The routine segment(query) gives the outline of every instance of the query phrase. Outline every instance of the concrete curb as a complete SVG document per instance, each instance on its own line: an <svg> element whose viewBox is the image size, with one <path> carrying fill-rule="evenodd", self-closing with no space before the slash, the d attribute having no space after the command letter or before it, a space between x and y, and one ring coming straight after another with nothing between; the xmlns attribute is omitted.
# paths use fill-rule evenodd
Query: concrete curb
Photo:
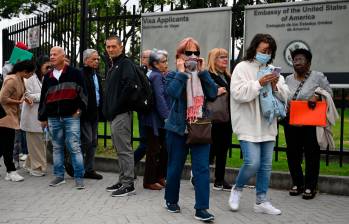
<svg viewBox="0 0 349 224"><path fill-rule="evenodd" d="M349 196L349 177L341 176L333 176L323 175L319 177L318 184L318 188L320 193L324 193L340 195L345 195ZM273 171L271 176L270 185L271 188L280 189L286 190L290 188L291 184L291 178L288 172L283 172ZM118 172L118 160L111 158L95 157L95 166L96 170L107 172ZM226 168L226 180L233 183L238 173L238 169L232 168ZM182 179L190 180L190 175L191 165L186 163L182 175ZM144 174L145 163L142 160L136 167L136 174L140 176ZM214 172L215 170L214 166L211 166L210 169L211 177L211 181L213 181ZM254 185L255 181L255 177L247 184Z"/></svg>

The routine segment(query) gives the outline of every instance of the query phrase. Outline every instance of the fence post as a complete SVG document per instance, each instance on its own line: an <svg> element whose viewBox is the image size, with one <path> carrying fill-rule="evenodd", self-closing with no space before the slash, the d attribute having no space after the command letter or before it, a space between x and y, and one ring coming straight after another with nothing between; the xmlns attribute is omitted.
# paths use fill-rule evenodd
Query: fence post
<svg viewBox="0 0 349 224"><path fill-rule="evenodd" d="M87 42L88 32L87 28L88 12L88 0L81 0L80 11L80 50L79 49L80 57L80 66L83 66L83 52L87 47Z"/></svg>
<svg viewBox="0 0 349 224"><path fill-rule="evenodd" d="M8 51L9 53L8 44L8 39L9 33L8 29L3 29L2 32L2 56L3 54L2 62L3 66L4 64L6 59L8 59L7 57L9 56Z"/></svg>

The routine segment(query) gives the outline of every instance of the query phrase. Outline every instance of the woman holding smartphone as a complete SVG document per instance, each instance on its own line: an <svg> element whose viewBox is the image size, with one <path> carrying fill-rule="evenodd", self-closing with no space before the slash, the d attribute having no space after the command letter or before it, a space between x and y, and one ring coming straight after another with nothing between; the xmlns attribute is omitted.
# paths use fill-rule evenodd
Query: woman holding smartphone
<svg viewBox="0 0 349 224"><path fill-rule="evenodd" d="M184 164L190 148L192 162L192 171L195 178L195 218L202 221L211 221L215 217L206 210L209 208L209 158L210 144L186 144L187 136L187 124L203 117L204 100L215 100L218 90L216 85L205 68L204 61L200 56L200 48L198 42L192 38L188 37L180 41L176 50L176 62L177 72L169 73L166 78L166 91L170 98L171 106L169 116L165 123L165 128L167 132L168 167L167 168L167 181L165 193L166 207L168 211L173 213L180 212L180 208L178 204L179 198L180 180Z"/></svg>
<svg viewBox="0 0 349 224"><path fill-rule="evenodd" d="M25 179L17 173L15 166L13 162L13 152L14 146L15 130L20 129L19 122L19 105L25 101L29 104L34 103L29 99L24 97L25 89L24 82L24 78L29 79L33 74L35 69L34 62L27 60L23 61L15 64L12 71L6 77L3 84L2 88L0 92L0 102L5 112L5 116L0 118L0 136L1 148L3 152L4 162L7 170L7 174L5 180L17 182Z"/></svg>

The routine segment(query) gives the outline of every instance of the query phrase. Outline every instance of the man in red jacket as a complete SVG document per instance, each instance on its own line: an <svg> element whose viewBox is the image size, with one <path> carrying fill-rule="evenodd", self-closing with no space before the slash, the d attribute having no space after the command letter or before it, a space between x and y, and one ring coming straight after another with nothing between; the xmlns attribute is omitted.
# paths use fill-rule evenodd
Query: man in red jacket
<svg viewBox="0 0 349 224"><path fill-rule="evenodd" d="M52 137L54 176L57 176L49 185L54 187L65 183L64 174L64 147L65 143L71 155L72 164L74 170L75 186L78 189L83 189L84 185L83 181L84 171L83 159L81 151L80 136L80 117L81 111L87 106L87 99L85 92L84 82L80 71L66 64L64 59L66 55L62 47L53 47L50 52L50 60L54 68L48 75L44 77L41 94L38 119L42 122L42 128L48 127Z"/></svg>

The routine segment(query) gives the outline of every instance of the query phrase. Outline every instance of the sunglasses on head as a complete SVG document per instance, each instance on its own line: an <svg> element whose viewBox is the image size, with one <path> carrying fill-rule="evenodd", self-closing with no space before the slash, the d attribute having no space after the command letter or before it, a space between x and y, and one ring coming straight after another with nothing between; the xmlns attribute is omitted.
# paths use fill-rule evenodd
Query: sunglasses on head
<svg viewBox="0 0 349 224"><path fill-rule="evenodd" d="M200 56L200 51L186 51L183 53L187 56L190 56L194 54L196 56Z"/></svg>

